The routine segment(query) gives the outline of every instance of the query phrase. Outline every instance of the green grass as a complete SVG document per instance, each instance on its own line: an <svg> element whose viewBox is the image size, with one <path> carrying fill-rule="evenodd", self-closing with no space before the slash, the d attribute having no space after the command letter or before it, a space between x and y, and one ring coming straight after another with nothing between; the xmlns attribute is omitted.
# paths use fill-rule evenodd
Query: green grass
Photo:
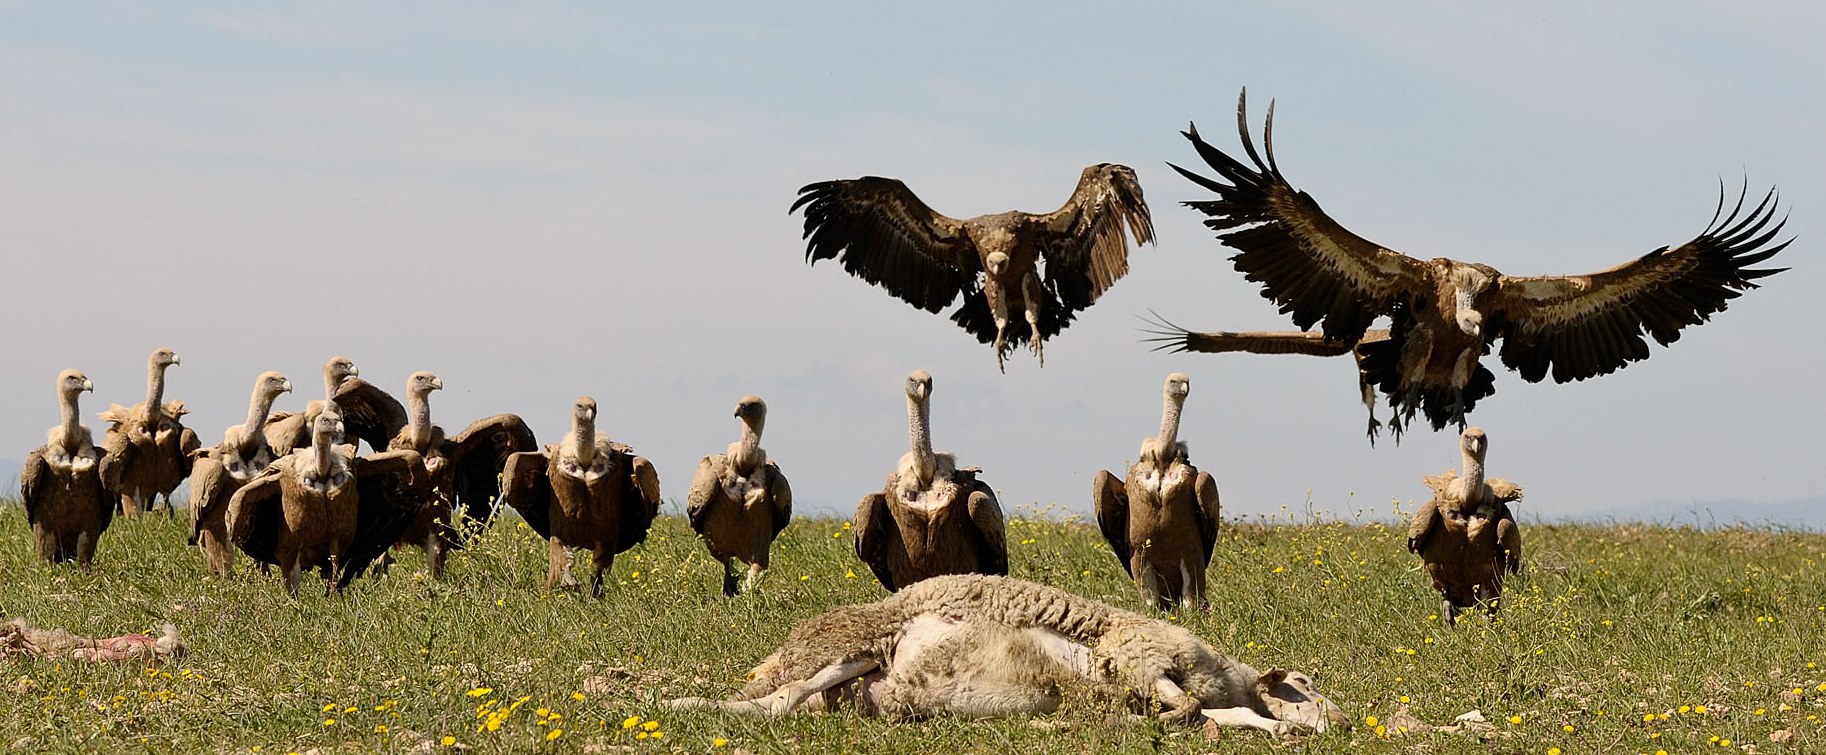
<svg viewBox="0 0 1826 755"><path fill-rule="evenodd" d="M443 584L416 577L422 556L409 552L388 576L358 580L347 596L285 599L276 579L253 574L243 558L232 581L204 579L199 554L183 545L184 524L163 519L119 520L102 540L93 574L40 564L32 554L21 508L0 504L0 613L84 634L111 635L176 623L192 652L183 662L160 666L0 661L0 745L46 752L262 752L449 751L444 736L476 751L633 752L1144 752L1281 752L1285 747L1259 732L1226 732L1218 743L1199 732L1125 718L1111 707L1072 697L1059 713L1035 720L884 722L842 714L770 720L665 711L660 701L683 695L726 696L797 620L838 604L877 599L884 594L853 557L842 519L798 519L783 535L760 593L727 601L719 595L720 573L679 516L662 516L648 542L617 559L607 600L543 592L545 548L515 519L503 519L475 547L453 555ZM1212 611L1175 617L1220 648L1256 666L1307 670L1358 725L1304 741L1312 752L1694 752L1753 744L1759 752L1804 752L1826 741L1826 536L1744 529L1711 532L1655 527L1530 526L1525 529L1528 570L1510 586L1502 621L1445 627L1401 532L1383 524L1227 525L1212 567ZM1135 593L1090 523L1024 510L1009 523L1012 573L1135 610ZM1477 708L1496 726L1485 738L1387 730L1404 697L1414 716L1436 725ZM492 729L487 714L524 701Z"/></svg>

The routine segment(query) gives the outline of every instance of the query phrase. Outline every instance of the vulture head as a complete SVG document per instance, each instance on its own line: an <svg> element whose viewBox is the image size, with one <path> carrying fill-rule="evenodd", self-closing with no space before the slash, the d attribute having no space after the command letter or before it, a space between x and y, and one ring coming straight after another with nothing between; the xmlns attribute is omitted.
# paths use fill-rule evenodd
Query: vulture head
<svg viewBox="0 0 1826 755"><path fill-rule="evenodd" d="M150 358L151 367L158 369L180 364L180 360L173 350L169 348L159 348L153 352Z"/></svg>
<svg viewBox="0 0 1826 755"><path fill-rule="evenodd" d="M585 396L577 399L574 404L573 417L575 423L581 425L593 425L597 412L597 404L593 398Z"/></svg>
<svg viewBox="0 0 1826 755"><path fill-rule="evenodd" d="M989 274L998 278L1002 276L1008 268L1010 260L1009 256L1002 252L997 251L990 254L985 258L985 266Z"/></svg>
<svg viewBox="0 0 1826 755"><path fill-rule="evenodd" d="M281 373L274 371L267 371L259 375L256 380L255 391L260 395L270 398L276 398L278 395L291 392L293 387L290 381Z"/></svg>
<svg viewBox="0 0 1826 755"><path fill-rule="evenodd" d="M923 404L929 399L932 389L932 377L926 370L918 369L909 374L906 380L906 394L910 400Z"/></svg>
<svg viewBox="0 0 1826 755"><path fill-rule="evenodd" d="M332 443L341 438L344 431L344 425L341 414L327 409L318 413L313 421L312 428L313 436L319 443Z"/></svg>
<svg viewBox="0 0 1826 755"><path fill-rule="evenodd" d="M736 406L734 412L735 417L751 424L754 420L764 419L767 407L764 401L757 396L749 395L743 397Z"/></svg>
<svg viewBox="0 0 1826 755"><path fill-rule="evenodd" d="M1166 398L1182 403L1189 394L1189 377L1183 373L1173 373L1166 377L1164 388L1164 394Z"/></svg>
<svg viewBox="0 0 1826 755"><path fill-rule="evenodd" d="M66 369L59 374L57 381L57 392L60 399L72 401L81 393L85 391L93 391L93 384L80 370L72 369Z"/></svg>
<svg viewBox="0 0 1826 755"><path fill-rule="evenodd" d="M343 356L334 356L325 363L323 370L326 391L326 395L333 395L336 389L345 379L359 375L357 368L351 360Z"/></svg>
<svg viewBox="0 0 1826 755"><path fill-rule="evenodd" d="M427 371L418 371L409 376L407 386L408 395L427 396L431 391L443 389L441 381L435 374Z"/></svg>
<svg viewBox="0 0 1826 755"><path fill-rule="evenodd" d="M1480 463L1484 460L1487 452L1487 440L1485 432L1479 427L1473 426L1466 429L1461 436L1461 447L1467 457L1475 460Z"/></svg>

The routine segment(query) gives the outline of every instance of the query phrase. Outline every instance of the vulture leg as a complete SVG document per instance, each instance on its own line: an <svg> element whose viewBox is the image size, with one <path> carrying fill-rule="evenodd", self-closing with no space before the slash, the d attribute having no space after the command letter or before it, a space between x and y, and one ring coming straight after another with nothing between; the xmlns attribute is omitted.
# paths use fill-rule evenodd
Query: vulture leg
<svg viewBox="0 0 1826 755"><path fill-rule="evenodd" d="M1451 602L1450 599L1445 599L1442 606L1441 617L1448 626L1455 626L1460 609Z"/></svg>
<svg viewBox="0 0 1826 755"><path fill-rule="evenodd" d="M600 599L605 596L605 575L611 569L614 558L614 554L605 548L596 551L593 556L594 571L591 580L591 598Z"/></svg>
<svg viewBox="0 0 1826 755"><path fill-rule="evenodd" d="M1006 319L997 316L997 331L993 346L997 356L998 362L998 370L1005 374L1005 359L1006 355L1005 336Z"/></svg>
<svg viewBox="0 0 1826 755"><path fill-rule="evenodd" d="M1039 308L1043 298L1039 279L1033 275L1028 275L1023 281L1024 315L1030 329L1029 342L1031 350L1037 358L1040 366L1044 367L1043 338L1039 323Z"/></svg>
<svg viewBox="0 0 1826 755"><path fill-rule="evenodd" d="M283 578L283 583L289 597L296 600L302 573L302 560L294 558L291 563L284 567Z"/></svg>
<svg viewBox="0 0 1826 755"><path fill-rule="evenodd" d="M750 565L747 571L746 576L743 580L741 589L744 593L753 591L757 586L761 578L767 567L765 555L755 563Z"/></svg>
<svg viewBox="0 0 1826 755"><path fill-rule="evenodd" d="M75 547L75 557L82 571L90 571L96 543L95 538L91 537L89 533L85 532L77 535Z"/></svg>
<svg viewBox="0 0 1826 755"><path fill-rule="evenodd" d="M571 572L571 555L568 550L557 537L553 536L549 540L548 575L546 586L547 591L558 589L568 589L578 587L577 583Z"/></svg>
<svg viewBox="0 0 1826 755"><path fill-rule="evenodd" d="M733 559L723 559L722 564L724 572L723 587L723 595L728 598L737 595L739 591L740 579Z"/></svg>
<svg viewBox="0 0 1826 755"><path fill-rule="evenodd" d="M435 580L439 580L443 578L447 549L440 527L434 525L427 537L425 545L427 569L430 577Z"/></svg>

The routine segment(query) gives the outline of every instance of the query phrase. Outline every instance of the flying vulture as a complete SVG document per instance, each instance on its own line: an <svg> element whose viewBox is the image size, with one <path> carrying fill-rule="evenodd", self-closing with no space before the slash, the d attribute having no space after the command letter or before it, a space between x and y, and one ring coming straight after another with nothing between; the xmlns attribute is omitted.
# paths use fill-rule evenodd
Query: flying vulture
<svg viewBox="0 0 1826 755"><path fill-rule="evenodd" d="M1126 166L1102 163L1085 168L1071 198L1058 210L1043 215L1012 211L960 220L934 212L897 179L874 177L813 183L802 188L789 213L804 209L808 264L835 257L849 273L881 287L917 308L936 313L963 297L950 319L985 343L993 343L1000 367L1016 345L1026 342L1043 365L1043 340L1058 333L1128 271L1128 236L1138 245L1154 241L1151 218L1134 172Z"/></svg>
<svg viewBox="0 0 1826 755"><path fill-rule="evenodd" d="M1784 225L1773 188L1746 213L1747 190L1726 214L1724 195L1705 230L1687 243L1658 249L1612 268L1587 275L1513 277L1486 265L1439 258L1426 261L1409 257L1353 234L1328 216L1311 196L1292 187L1275 164L1272 141L1273 105L1269 109L1264 134L1265 162L1249 136L1244 98L1239 97L1238 124L1247 164L1203 141L1194 126L1184 133L1217 178L1174 166L1175 170L1218 196L1185 204L1210 216L1204 223L1237 252L1230 260L1303 331L1318 326L1325 339L1356 347L1367 379L1389 400L1396 438L1419 410L1437 431L1452 423L1462 428L1476 401L1493 393L1493 376L1478 360L1488 349L1499 348L1502 363L1532 383L1551 376L1559 383L1605 375L1650 355L1645 334L1664 346L1678 339L1682 328L1704 322L1760 279L1783 269L1753 268L1787 246L1787 241L1771 245ZM1391 320L1389 340L1363 344L1369 326L1383 316Z"/></svg>

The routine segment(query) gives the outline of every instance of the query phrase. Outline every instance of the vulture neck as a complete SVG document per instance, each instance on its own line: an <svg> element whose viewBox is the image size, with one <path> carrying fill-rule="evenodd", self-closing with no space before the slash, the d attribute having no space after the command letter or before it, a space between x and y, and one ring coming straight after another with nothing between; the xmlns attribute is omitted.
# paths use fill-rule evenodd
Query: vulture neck
<svg viewBox="0 0 1826 755"><path fill-rule="evenodd" d="M410 423L412 443L415 448L422 451L429 442L432 431L428 396L427 392L414 391L408 395L408 400L411 419Z"/></svg>
<svg viewBox="0 0 1826 755"><path fill-rule="evenodd" d="M921 487L929 486L936 474L937 461L931 445L929 426L929 403L913 396L908 396L908 416L910 439L910 453L914 462L914 469Z"/></svg>
<svg viewBox="0 0 1826 755"><path fill-rule="evenodd" d="M592 465L596 454L595 427L593 418L575 417L572 442L575 448L577 466L587 469Z"/></svg>
<svg viewBox="0 0 1826 755"><path fill-rule="evenodd" d="M1483 488L1485 481L1484 461L1468 449L1462 449L1463 463L1463 485L1467 502L1474 502L1477 498L1481 497L1479 493Z"/></svg>
<svg viewBox="0 0 1826 755"><path fill-rule="evenodd" d="M147 413L149 417L156 418L162 416L162 398L165 386L165 373L170 365L161 363L155 358L149 362L147 377L147 396L146 401Z"/></svg>
<svg viewBox="0 0 1826 755"><path fill-rule="evenodd" d="M334 443L334 433L325 431L315 433L313 439L315 470L320 477L326 478L331 474L332 466L332 454Z"/></svg>
<svg viewBox="0 0 1826 755"><path fill-rule="evenodd" d="M1163 415L1156 445L1157 463L1163 467L1170 463L1177 455L1177 436L1184 396L1167 392L1163 400Z"/></svg>
<svg viewBox="0 0 1826 755"><path fill-rule="evenodd" d="M333 402L341 381L333 365L326 365L324 369L323 376L326 400Z"/></svg>
<svg viewBox="0 0 1826 755"><path fill-rule="evenodd" d="M61 416L60 429L65 450L71 455L76 455L82 451L76 446L83 430L79 420L78 395L72 392L60 394L60 406Z"/></svg>
<svg viewBox="0 0 1826 755"><path fill-rule="evenodd" d="M264 440L263 429L277 394L256 387L251 398L247 417L243 427L247 430L245 438L248 447L240 449L244 455L253 450L256 443Z"/></svg>
<svg viewBox="0 0 1826 755"><path fill-rule="evenodd" d="M730 463L738 473L745 475L753 472L763 461L760 442L765 420L764 416L743 417L743 431Z"/></svg>

